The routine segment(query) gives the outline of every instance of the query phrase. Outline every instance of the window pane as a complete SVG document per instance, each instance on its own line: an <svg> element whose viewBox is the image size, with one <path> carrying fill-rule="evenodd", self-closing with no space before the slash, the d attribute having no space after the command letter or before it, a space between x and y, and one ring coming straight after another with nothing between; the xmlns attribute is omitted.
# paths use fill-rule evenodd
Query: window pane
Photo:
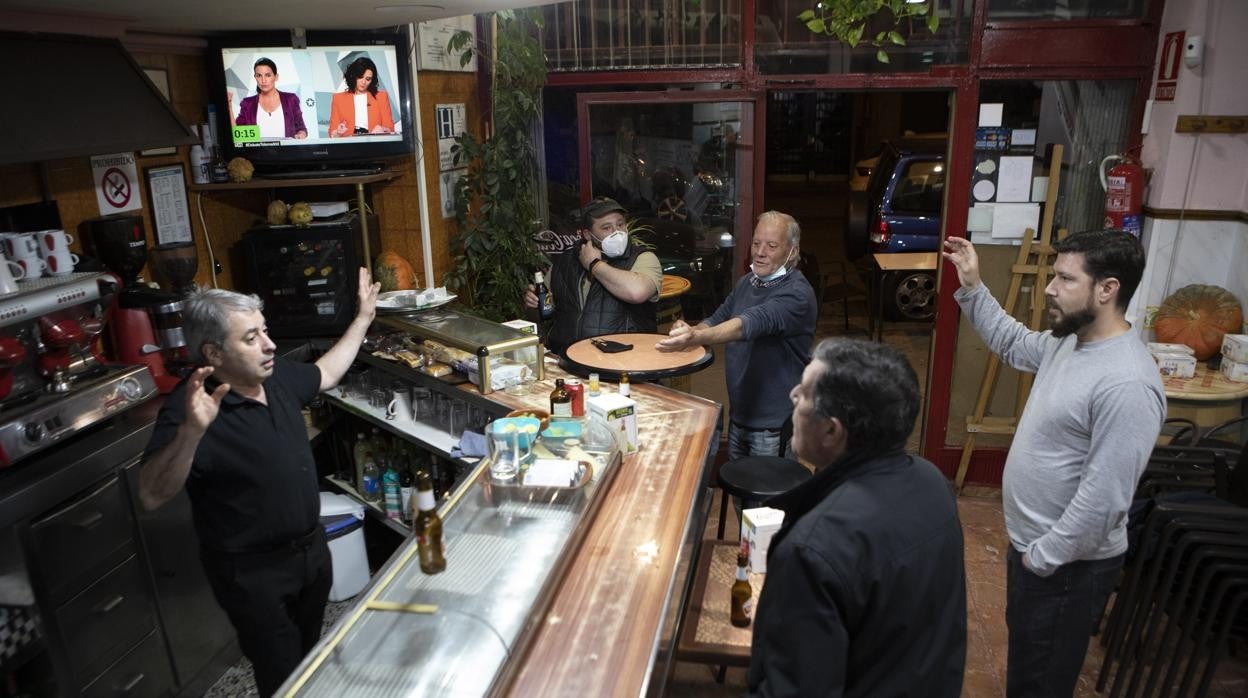
<svg viewBox="0 0 1248 698"><path fill-rule="evenodd" d="M802 12L816 7L816 0L778 0L757 3L756 60L760 72L771 74L792 74L925 72L933 65L967 63L972 0L931 0L927 4L939 19L939 27L935 35L928 31L925 17L909 18L896 25L888 9L880 11L868 21L862 34L864 40L854 49L829 35L813 33L798 17ZM906 46L896 45L886 37L878 47L871 43L882 31L885 35L893 30L906 42ZM877 61L877 51L882 48L887 54L888 62Z"/></svg>
<svg viewBox="0 0 1248 698"><path fill-rule="evenodd" d="M1117 19L1142 18L1148 11L1148 0L988 0L988 20L1063 20L1097 18L1113 18Z"/></svg>
<svg viewBox="0 0 1248 698"><path fill-rule="evenodd" d="M1103 227L1104 194L1099 181L1099 164L1105 156L1121 153L1126 146L1128 122L1136 85L1133 80L1113 81L994 81L982 83L980 104L1002 104L1001 128L980 128L977 135L976 166L986 159L995 159L995 166L983 165L982 169L991 169L1000 163L999 156L1035 156L1032 175L1047 176L1044 161L1051 144L1063 143L1064 151L1058 202L1054 220L1054 232L1063 227L1072 232ZM997 181L999 170L986 174L977 169L972 187L981 180L992 181L997 189L1004 183ZM972 204L1000 202L999 191L985 198L972 197Z"/></svg>
<svg viewBox="0 0 1248 698"><path fill-rule="evenodd" d="M658 68L736 66L741 65L740 0L701 0L695 3L684 0L578 0L548 5L543 8L544 25L541 31L541 41L552 72Z"/></svg>

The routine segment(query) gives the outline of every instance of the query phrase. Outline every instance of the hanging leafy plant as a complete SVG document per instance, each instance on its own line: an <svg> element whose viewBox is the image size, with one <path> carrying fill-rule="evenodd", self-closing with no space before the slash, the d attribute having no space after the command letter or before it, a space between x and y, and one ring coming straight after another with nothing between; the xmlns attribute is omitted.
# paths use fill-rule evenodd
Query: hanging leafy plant
<svg viewBox="0 0 1248 698"><path fill-rule="evenodd" d="M890 45L905 46L907 41L899 30L904 21L912 32L915 18L925 18L928 31L935 34L939 26L939 18L931 9L929 2L915 3L904 0L823 0L810 9L802 12L797 16L811 32L828 35L846 44L852 49L863 43L877 47L876 58L879 63L890 63L890 58L884 47ZM864 38L868 23L886 8L893 19L892 28L876 32L873 38Z"/></svg>
<svg viewBox="0 0 1248 698"><path fill-rule="evenodd" d="M474 54L486 62L492 88L492 133L482 142L466 132L452 149L455 164L467 164L467 173L456 182L455 201L459 230L453 241L456 253L444 283L466 297L478 314L499 321L523 317L523 296L534 270L545 265L533 237L542 227L538 212L538 166L533 135L541 114L541 92L548 70L536 32L542 21L538 10L499 11L492 16L496 26L492 56L471 46L471 33L459 31L448 43L448 52L461 52L461 65L466 65Z"/></svg>

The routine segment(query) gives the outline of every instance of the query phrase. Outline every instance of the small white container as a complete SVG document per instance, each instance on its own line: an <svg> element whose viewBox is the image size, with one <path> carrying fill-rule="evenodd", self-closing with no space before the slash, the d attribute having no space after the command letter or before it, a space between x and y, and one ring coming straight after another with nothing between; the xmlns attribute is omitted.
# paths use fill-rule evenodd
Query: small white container
<svg viewBox="0 0 1248 698"><path fill-rule="evenodd" d="M1194 350L1186 345L1175 343L1161 343L1151 342L1146 344L1152 354L1183 354L1194 355Z"/></svg>
<svg viewBox="0 0 1248 698"><path fill-rule="evenodd" d="M1183 354L1154 353L1153 357L1157 363L1162 376L1173 378L1190 378L1194 376L1197 361L1193 355Z"/></svg>
<svg viewBox="0 0 1248 698"><path fill-rule="evenodd" d="M1226 379L1233 382L1242 383L1248 383L1248 362L1239 362L1223 357L1221 364L1221 372Z"/></svg>
<svg viewBox="0 0 1248 698"><path fill-rule="evenodd" d="M765 574L767 570L766 563L769 546L772 538L782 525L785 511L767 507L758 508L746 509L742 512L742 534L749 545L749 561L750 569L756 573Z"/></svg>
<svg viewBox="0 0 1248 698"><path fill-rule="evenodd" d="M1239 363L1248 363L1248 334L1225 334L1223 340L1221 351L1223 357Z"/></svg>

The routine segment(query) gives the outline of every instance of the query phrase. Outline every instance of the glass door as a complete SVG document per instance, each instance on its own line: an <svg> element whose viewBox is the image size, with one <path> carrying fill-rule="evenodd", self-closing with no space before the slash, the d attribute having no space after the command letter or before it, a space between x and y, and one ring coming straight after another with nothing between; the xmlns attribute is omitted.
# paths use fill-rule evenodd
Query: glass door
<svg viewBox="0 0 1248 698"><path fill-rule="evenodd" d="M630 228L637 239L652 247L662 263L665 275L689 280L688 290L679 297L684 316L691 324L712 313L729 292L748 251L754 214L753 155L755 97L711 87L675 92L592 93L577 95L582 202L598 196L612 197L627 209Z"/></svg>

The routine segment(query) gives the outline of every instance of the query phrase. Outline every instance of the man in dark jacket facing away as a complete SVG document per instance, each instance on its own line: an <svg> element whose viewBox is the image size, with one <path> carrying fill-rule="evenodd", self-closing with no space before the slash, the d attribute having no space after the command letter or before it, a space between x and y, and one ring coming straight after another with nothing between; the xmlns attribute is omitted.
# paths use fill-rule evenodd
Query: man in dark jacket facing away
<svg viewBox="0 0 1248 698"><path fill-rule="evenodd" d="M748 682L750 696L960 696L966 648L966 605L962 534L956 503L945 478L930 462L903 452L919 407L918 379L906 359L891 347L859 340L831 339L821 342L793 393L794 452L802 459L817 466L815 474L803 484L768 501L768 505L785 511L784 523L770 543L766 580L757 609Z"/></svg>

